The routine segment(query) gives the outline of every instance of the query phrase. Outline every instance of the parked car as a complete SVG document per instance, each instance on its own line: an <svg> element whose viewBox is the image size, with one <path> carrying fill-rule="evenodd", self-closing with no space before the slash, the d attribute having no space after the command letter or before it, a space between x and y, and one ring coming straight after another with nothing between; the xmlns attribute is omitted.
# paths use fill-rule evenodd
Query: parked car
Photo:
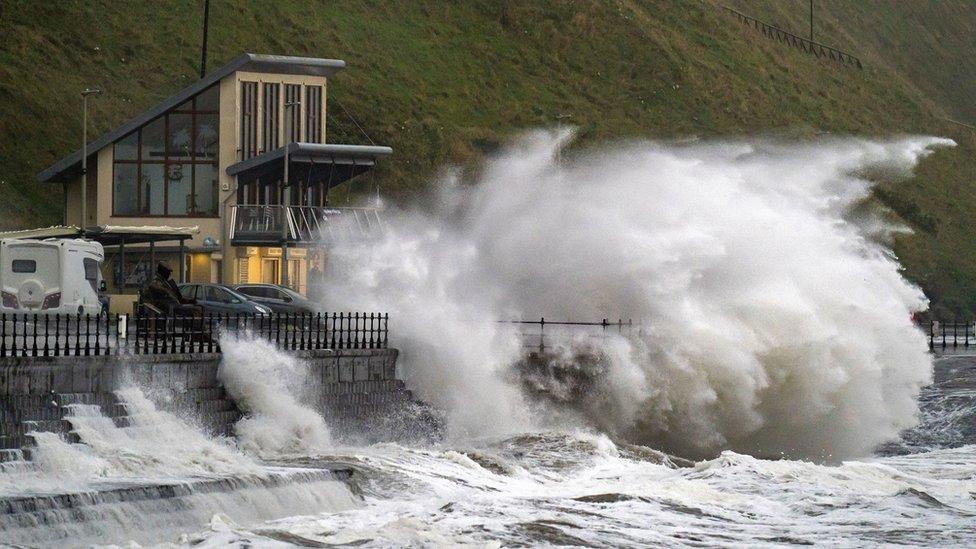
<svg viewBox="0 0 976 549"><path fill-rule="evenodd" d="M288 288L270 284L240 284L232 287L237 291L252 300L268 307L276 313L313 313L320 310L315 303L298 293Z"/></svg>
<svg viewBox="0 0 976 549"><path fill-rule="evenodd" d="M104 251L101 244L83 239L52 239L41 240L5 239L0 241L0 312L20 314L98 314L102 308L98 293L102 282L100 266L104 258Z"/></svg>
<svg viewBox="0 0 976 549"><path fill-rule="evenodd" d="M234 314L238 313L245 314L268 314L272 312L271 308L255 302L230 288L218 284L200 283L187 283L178 285L185 299L195 300L196 304L202 307L205 314Z"/></svg>

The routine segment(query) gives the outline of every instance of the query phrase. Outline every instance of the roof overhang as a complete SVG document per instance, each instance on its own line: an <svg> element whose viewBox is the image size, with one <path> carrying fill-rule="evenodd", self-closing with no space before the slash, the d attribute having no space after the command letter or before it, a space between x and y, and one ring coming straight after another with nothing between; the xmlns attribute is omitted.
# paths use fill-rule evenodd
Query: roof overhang
<svg viewBox="0 0 976 549"><path fill-rule="evenodd" d="M218 69L176 93L149 110L105 134L88 144L88 155L93 156L100 150L177 106L213 85L234 72L243 71L284 74L291 74L329 77L346 67L342 60L243 53ZM80 148L39 173L37 178L41 182L64 182L81 175L80 167L82 152Z"/></svg>
<svg viewBox="0 0 976 549"><path fill-rule="evenodd" d="M329 187L335 186L372 168L378 159L383 158L393 153L392 148L386 146L306 143L296 142L272 151L267 152L229 166L226 170L226 174L237 177L239 181L246 181L260 178L264 176L280 176L283 172L285 152L287 147L290 175L289 180L313 183L326 182Z"/></svg>
<svg viewBox="0 0 976 549"><path fill-rule="evenodd" d="M84 231L84 236L105 245L132 244L156 242L189 240L201 232L197 226L187 227L152 226L119 226L106 225L89 228Z"/></svg>
<svg viewBox="0 0 976 549"><path fill-rule="evenodd" d="M76 226L57 226L0 233L0 238L32 239L63 238L86 238L100 243L104 245L132 244L167 241L179 241L191 239L200 232L198 227L136 226L117 226L107 225L94 227L83 230Z"/></svg>

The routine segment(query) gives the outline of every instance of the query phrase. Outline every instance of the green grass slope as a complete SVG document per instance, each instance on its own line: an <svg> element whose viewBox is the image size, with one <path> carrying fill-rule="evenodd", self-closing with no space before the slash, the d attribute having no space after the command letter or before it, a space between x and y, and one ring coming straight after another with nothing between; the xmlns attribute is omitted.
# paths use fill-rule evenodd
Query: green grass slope
<svg viewBox="0 0 976 549"><path fill-rule="evenodd" d="M714 1L612 0L487 0L398 2L393 0L316 2L296 0L212 1L210 67L215 67L242 51L342 58L350 67L334 79L330 91L329 141L358 143L367 139L342 111L349 111L375 142L392 145L397 153L377 173L385 194L402 201L418 194L445 162L472 162L520 129L553 125L559 116L579 127L585 141L622 137L725 136L778 133L809 136L820 132L874 136L928 132L955 138L961 145L926 159L913 181L884 185L878 197L918 230L895 246L912 276L945 308L976 311L976 247L967 245L976 199L970 183L976 171L974 132L943 118L973 121L973 43L967 30L976 26L976 4L943 0L908 2L825 2L817 37L863 56L865 71L838 68L771 41L737 24ZM80 136L80 89L92 84L106 90L95 102L92 126L98 135L193 81L198 71L202 0L158 3L99 0L49 2L0 1L0 191L0 227L20 227L57 222L61 189L36 184L35 173L75 148ZM805 29L806 1L729 1L742 10L801 31Z"/></svg>

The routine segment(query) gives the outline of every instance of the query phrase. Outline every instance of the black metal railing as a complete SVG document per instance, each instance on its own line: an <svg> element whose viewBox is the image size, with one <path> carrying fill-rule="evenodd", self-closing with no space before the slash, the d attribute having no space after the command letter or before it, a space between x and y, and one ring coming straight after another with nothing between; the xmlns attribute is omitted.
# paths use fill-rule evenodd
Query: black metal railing
<svg viewBox="0 0 976 549"><path fill-rule="evenodd" d="M265 315L237 314L161 315L141 311L136 315L103 314L95 315L56 315L0 314L0 357L97 356L131 354L221 353L220 336L264 339L285 350L348 349L382 349L388 346L389 314L360 312L275 314Z"/></svg>
<svg viewBox="0 0 976 549"><path fill-rule="evenodd" d="M950 321L930 320L928 330L929 346L931 351L954 352L961 350L976 349L976 321Z"/></svg>
<svg viewBox="0 0 976 549"><path fill-rule="evenodd" d="M788 45L820 58L863 69L862 62L858 57L846 52L800 36L742 13L728 6L722 7L744 24L758 31L765 37Z"/></svg>
<svg viewBox="0 0 976 549"><path fill-rule="evenodd" d="M641 336L644 328L639 323L635 324L632 319L625 320L619 319L615 322L605 319L598 322L563 321L548 321L543 317L538 320L500 320L495 322L502 324L511 324L518 327L518 334L522 342L523 348L545 352L546 347L580 335L584 335L591 338L604 339L614 334L628 336Z"/></svg>

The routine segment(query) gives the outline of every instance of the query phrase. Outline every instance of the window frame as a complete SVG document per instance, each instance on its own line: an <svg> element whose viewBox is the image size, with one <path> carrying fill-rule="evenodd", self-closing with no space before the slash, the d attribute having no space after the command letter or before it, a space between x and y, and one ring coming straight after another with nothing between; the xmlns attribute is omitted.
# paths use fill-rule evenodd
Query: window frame
<svg viewBox="0 0 976 549"><path fill-rule="evenodd" d="M18 274L33 274L37 272L37 260L32 259L15 258L11 260L11 272ZM24 268L18 268L18 265L30 265L30 270L24 270Z"/></svg>
<svg viewBox="0 0 976 549"><path fill-rule="evenodd" d="M97 292L100 272L98 261L92 258L83 258L84 279L88 281L93 290Z"/></svg>
<svg viewBox="0 0 976 549"><path fill-rule="evenodd" d="M112 217L140 218L220 218L219 195L212 212L196 212L196 165L210 165L219 178L219 121L220 111L211 109L197 109L197 99L216 88L219 95L219 85L215 84L197 94L170 110L148 121L138 128L116 140L112 145L113 156L111 180L112 208ZM118 164L136 165L136 211L132 213L119 213L116 202L115 172ZM193 198L186 214L170 214L170 167L186 163L191 166L189 173L189 196ZM143 195L143 165L161 165L163 169L163 214L153 214ZM174 115L186 115L190 114L190 157L186 158L176 155L170 156L170 118ZM198 156L197 146L198 120L203 115L217 115L218 153L211 159L205 156ZM161 119L163 120L164 138L162 159L143 159L143 129ZM120 142L129 138L133 133L137 134L135 159L116 159L115 154L115 146ZM190 110L183 108L189 102Z"/></svg>

